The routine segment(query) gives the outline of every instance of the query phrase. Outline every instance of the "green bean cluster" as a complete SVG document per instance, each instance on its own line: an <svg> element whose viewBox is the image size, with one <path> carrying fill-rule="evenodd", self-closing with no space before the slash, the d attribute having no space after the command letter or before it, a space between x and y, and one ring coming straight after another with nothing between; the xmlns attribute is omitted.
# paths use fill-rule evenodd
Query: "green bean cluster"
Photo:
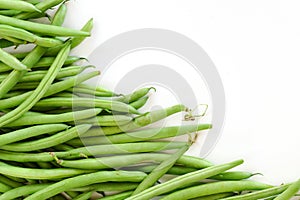
<svg viewBox="0 0 300 200"><path fill-rule="evenodd" d="M99 199L108 199L146 200L154 198L166 199L223 199L252 200L269 198L281 200L292 198L300 189L300 181L276 186L250 180L251 177L258 174L241 171L227 171L245 162L241 160L216 165L202 158L184 155L193 143L192 134L197 134L212 128L212 124L198 124L153 128L147 126L175 114L192 113L184 104L142 113L141 108L146 104L154 88L142 88L125 95L97 86L90 85L85 82L101 74L91 65L83 63L85 59L79 56L70 55L71 51L90 35L93 25L92 19L82 26L81 31L62 26L66 15L68 2L64 0L0 0L0 200L21 199L32 200L55 199L72 199L76 200ZM175 137L188 134L188 139L178 141ZM27 46L27 51L19 52L18 46Z"/></svg>

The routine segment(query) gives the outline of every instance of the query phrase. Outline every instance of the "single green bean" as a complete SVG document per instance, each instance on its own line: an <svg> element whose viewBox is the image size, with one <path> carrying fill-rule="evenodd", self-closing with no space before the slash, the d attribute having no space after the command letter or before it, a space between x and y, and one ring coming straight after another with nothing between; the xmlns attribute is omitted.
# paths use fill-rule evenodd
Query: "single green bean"
<svg viewBox="0 0 300 200"><path fill-rule="evenodd" d="M35 65L30 68L38 68L49 67L54 62L55 58L56 57L42 57ZM83 59L75 56L68 56L68 57L64 63L65 66L70 65L71 65L76 62ZM11 67L8 66L3 63L0 63L0 72L4 72L11 71ZM30 53L27 53L23 56L19 58L21 59L27 56ZM14 54L12 55L16 56L19 54Z"/></svg>
<svg viewBox="0 0 300 200"><path fill-rule="evenodd" d="M47 187L51 185L50 183L41 183L39 184L25 185L8 191L1 195L0 196L0 200L11 200L16 199L18 198L27 196Z"/></svg>
<svg viewBox="0 0 300 200"><path fill-rule="evenodd" d="M63 91L68 89L76 85L89 79L99 75L99 72L95 71L96 72L92 72L84 74L69 78L59 82L52 84L44 95L43 97L47 97ZM30 91L17 96L12 97L7 99L0 100L0 109L4 109L11 108L17 106L27 99L31 94L32 96L33 91ZM27 85L24 82L23 85ZM34 84L34 88L36 87Z"/></svg>
<svg viewBox="0 0 300 200"><path fill-rule="evenodd" d="M235 195L235 193L231 192L228 192L224 193L216 194L204 196L202 197L194 198L191 200L213 200L222 199L226 197L229 197Z"/></svg>
<svg viewBox="0 0 300 200"><path fill-rule="evenodd" d="M70 177L75 176L81 174L90 173L94 171L92 170L88 170L68 169L59 168L55 169L44 169L26 168L9 165L5 163L1 162L0 163L0 173L6 175L14 176L14 177L30 179L37 180L50 180Z"/></svg>
<svg viewBox="0 0 300 200"><path fill-rule="evenodd" d="M69 151L74 149L74 148L66 144L60 144L53 147L53 148L58 151Z"/></svg>
<svg viewBox="0 0 300 200"><path fill-rule="evenodd" d="M132 94L124 96L124 102L132 103L132 102L136 101L141 98L148 94L152 89L155 90L156 90L155 88L151 87L149 88L142 88L135 91Z"/></svg>
<svg viewBox="0 0 300 200"><path fill-rule="evenodd" d="M23 40L12 37L11 36L0 33L0 37L9 41L13 42L16 46L17 47L19 45L28 43L26 42L28 41L23 41Z"/></svg>
<svg viewBox="0 0 300 200"><path fill-rule="evenodd" d="M82 31L75 30L58 26L37 23L35 22L27 21L15 18L8 17L1 15L0 16L0 23L23 29L34 32L44 34L51 36L88 36L91 34L90 33Z"/></svg>
<svg viewBox="0 0 300 200"><path fill-rule="evenodd" d="M0 146L5 145L32 137L50 133L53 133L64 130L68 128L68 126L63 124L51 124L49 125L42 125L34 126L23 129L18 129L18 130L3 134L0 135Z"/></svg>
<svg viewBox="0 0 300 200"><path fill-rule="evenodd" d="M76 121L76 123L84 123L91 124L94 126L120 126L129 123L132 119L132 117L125 115L103 115L99 116L95 117L97 118L87 119Z"/></svg>
<svg viewBox="0 0 300 200"><path fill-rule="evenodd" d="M0 0L0 8L3 9L9 9L21 11L30 12L42 12L38 9L33 5L25 1L15 0Z"/></svg>
<svg viewBox="0 0 300 200"><path fill-rule="evenodd" d="M110 127L101 127L101 129L95 130L97 129L92 129L95 131L91 131L89 132L84 136L94 136L107 135L111 135L115 134L129 131L143 127L163 119L169 116L179 112L186 111L187 109L185 106L181 105L176 105L163 109L155 110L147 113L141 116L139 116L133 119L133 121L127 124L122 126Z"/></svg>
<svg viewBox="0 0 300 200"><path fill-rule="evenodd" d="M79 136L86 132L91 126L92 125L82 124L84 125L79 125L68 130L52 135L48 137L32 141L25 142L21 143L15 143L7 145L0 146L0 149L11 151L20 152L26 152L38 150L48 148L56 145L61 144L69 140Z"/></svg>
<svg viewBox="0 0 300 200"><path fill-rule="evenodd" d="M91 66L70 66L68 67L62 68L57 75L55 79L60 79L72 76L75 76L79 74ZM19 81L20 82L36 82L41 81L46 74L47 74L47 70L43 70L39 71L34 71L26 73ZM6 74L2 74L4 75L0 75L0 82L2 82L9 76Z"/></svg>
<svg viewBox="0 0 300 200"><path fill-rule="evenodd" d="M34 6L42 12L44 12L49 9L61 3L66 0L45 0L47 1L42 1L36 4L36 5ZM14 16L16 18L20 19L24 19L35 18L39 16L38 13L34 13L28 12L30 13L26 12L27 13L23 12L21 12L23 13L19 13Z"/></svg>
<svg viewBox="0 0 300 200"><path fill-rule="evenodd" d="M67 8L65 4L63 3L62 3L57 10L52 20L51 19L51 24L58 26L62 26L62 25L64 22L66 16L67 10Z"/></svg>
<svg viewBox="0 0 300 200"><path fill-rule="evenodd" d="M0 182L5 184L13 188L19 187L23 185L24 184L20 183L8 178L8 177L1 175L0 176Z"/></svg>
<svg viewBox="0 0 300 200"><path fill-rule="evenodd" d="M21 162L50 162L55 160L55 156L59 158L80 158L89 156L106 155L121 154L132 153L151 152L167 150L180 148L187 144L183 142L174 142L170 143L164 142L152 142L150 143L136 143L126 144L106 145L87 147L75 149L63 146L55 146L55 149L61 150L63 152L53 152L49 153L45 152L39 153L26 153L12 152L0 150L0 156L2 160Z"/></svg>
<svg viewBox="0 0 300 200"><path fill-rule="evenodd" d="M126 167L130 165L142 163L140 162L152 162L156 163L157 162L161 162L170 157L170 155L169 154L157 153L141 153L139 154L134 154L118 156L113 156L97 158L91 158L80 160L58 160L58 164L64 167L83 169L105 169L121 167ZM177 164L183 164L184 166L191 167L204 168L210 166L210 163L206 163L208 162L200 159L193 163L190 163L189 157L183 156L179 159L178 158Z"/></svg>
<svg viewBox="0 0 300 200"><path fill-rule="evenodd" d="M144 141L154 140L174 137L191 133L209 129L213 126L209 124L200 124L198 125L194 125L176 126L172 127L154 128L136 131L134 132L129 132L120 134L104 136L92 137L85 137L86 135L90 135L88 131L81 140L76 139L71 141L71 143L75 145L79 145L83 144L88 146L102 144L109 144L126 143ZM101 129L101 127L98 128Z"/></svg>
<svg viewBox="0 0 300 200"><path fill-rule="evenodd" d="M14 70L12 72L3 79L0 85L0 99L15 86L26 73L26 71L22 71ZM45 48L37 46L23 59L22 63L27 66L27 69L29 69L35 65L40 59L45 52L46 50Z"/></svg>
<svg viewBox="0 0 300 200"><path fill-rule="evenodd" d="M100 91L102 92L91 90L90 90L83 88L74 87L74 88L68 91L78 94L83 94L87 96L104 97L111 97L115 95L115 93L111 92L104 92ZM100 99L107 100L115 100L113 99L106 99L102 98Z"/></svg>
<svg viewBox="0 0 300 200"><path fill-rule="evenodd" d="M139 183L125 182L120 182L116 183L112 182L106 182L104 183L94 184L83 187L77 188L72 188L71 191L77 191L81 192L92 191L112 192L117 191L124 191L133 190L137 187Z"/></svg>
<svg viewBox="0 0 300 200"><path fill-rule="evenodd" d="M128 197L130 197L133 191L127 191L125 192L124 192L116 194L111 195L101 198L103 200L123 200L127 198Z"/></svg>
<svg viewBox="0 0 300 200"><path fill-rule="evenodd" d="M218 174L237 166L243 163L243 160L239 160L228 163L219 165L212 166L198 171L193 172L177 177L173 179L147 189L142 192L127 199L128 200L137 200L150 199L156 196L167 193L189 184L200 181L207 178Z"/></svg>
<svg viewBox="0 0 300 200"><path fill-rule="evenodd" d="M294 196L299 192L300 188L300 178L299 180L295 182L290 185L289 186L285 191L277 196L274 200L285 200L293 198L293 196Z"/></svg>
<svg viewBox="0 0 300 200"><path fill-rule="evenodd" d="M26 198L24 199L27 200L42 200L47 199L61 192L66 191L72 188L81 187L92 184L110 181L117 182L129 181L130 182L139 182L145 178L146 174L139 172L116 171L101 171L97 172L83 175L76 176L78 177L69 178L53 184L33 194Z"/></svg>
<svg viewBox="0 0 300 200"><path fill-rule="evenodd" d="M0 47L0 60L5 64L11 68L17 70L22 71L26 71L27 69L27 67L23 64L16 58L2 49Z"/></svg>
<svg viewBox="0 0 300 200"><path fill-rule="evenodd" d="M91 197L93 193L93 191L88 191L90 192L84 192L84 193L77 196L78 197L73 198L73 200L89 200Z"/></svg>
<svg viewBox="0 0 300 200"><path fill-rule="evenodd" d="M74 99L70 98L50 98L39 101L37 104L36 102L35 108L52 107L84 107L88 108L90 107L95 108L93 107L99 108L122 112L128 112L134 114L140 115L140 114L136 109L129 105L121 102L113 101L102 100L89 98L78 98Z"/></svg>
<svg viewBox="0 0 300 200"><path fill-rule="evenodd" d="M147 102L149 98L150 97L146 96L144 97L143 97L139 99L138 100L131 103L130 104L131 106L137 109L139 109L143 107Z"/></svg>
<svg viewBox="0 0 300 200"><path fill-rule="evenodd" d="M224 200L252 200L263 199L268 197L277 195L285 191L290 185L291 184L286 184L278 186L262 190L253 192L240 195L234 196L232 197L224 198Z"/></svg>
<svg viewBox="0 0 300 200"><path fill-rule="evenodd" d="M67 45L61 51L58 55L56 60L53 63L50 68L48 72L40 83L39 85L29 97L16 108L12 111L8 113L1 117L0 118L0 127L2 127L7 124L19 118L26 112L32 108L44 95L47 91L51 85L60 69L61 68L69 53L70 49L70 45L68 42Z"/></svg>
<svg viewBox="0 0 300 200"><path fill-rule="evenodd" d="M0 192L3 193L4 193L12 189L13 188L5 184L0 182Z"/></svg>
<svg viewBox="0 0 300 200"><path fill-rule="evenodd" d="M272 187L272 186L262 183L251 181L221 181L223 182L218 182L205 184L188 188L178 191L166 196L166 197L162 198L162 200L166 200L177 199L179 198L183 200L188 199L215 194L227 192L238 192L252 190L259 190L266 189Z"/></svg>
<svg viewBox="0 0 300 200"><path fill-rule="evenodd" d="M169 170L184 153L189 149L189 145L186 145L180 149L169 158L164 161L153 170L140 184L132 194L133 195L135 195L153 186L162 176L166 174Z"/></svg>
<svg viewBox="0 0 300 200"><path fill-rule="evenodd" d="M9 36L15 38L32 43L44 47L51 47L63 44L63 42L62 41L57 39L51 38L40 37L27 31L23 29L17 28L7 25L0 25L1 36Z"/></svg>
<svg viewBox="0 0 300 200"><path fill-rule="evenodd" d="M22 11L14 10L0 10L0 15L11 16L13 16L20 13Z"/></svg>

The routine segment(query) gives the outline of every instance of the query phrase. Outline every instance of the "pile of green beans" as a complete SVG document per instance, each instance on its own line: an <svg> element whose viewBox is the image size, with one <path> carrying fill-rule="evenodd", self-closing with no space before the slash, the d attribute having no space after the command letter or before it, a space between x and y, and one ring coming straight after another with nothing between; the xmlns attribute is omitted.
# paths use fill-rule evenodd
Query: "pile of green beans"
<svg viewBox="0 0 300 200"><path fill-rule="evenodd" d="M114 200L146 200L154 198L167 199L222 199L253 200L267 198L283 200L292 198L300 189L300 180L278 186L273 186L250 179L258 173L231 170L245 161L239 160L217 165L198 157L184 155L193 143L191 134L199 134L212 128L212 124L194 124L166 127L146 127L176 114L184 116L184 112L191 114L191 110L180 104L146 112L141 109L147 104L156 88L150 87L140 88L129 94L124 95L101 87L87 84L85 82L100 75L96 68L78 61L85 61L82 57L70 54L73 48L81 44L84 39L90 35L93 25L92 18L79 30L63 27L68 2L64 0L0 0L0 200L20 199L33 200L54 199L81 200L93 199ZM27 51L21 52L17 50L20 45L24 46L31 44ZM187 135L186 139L176 140L178 136Z"/></svg>

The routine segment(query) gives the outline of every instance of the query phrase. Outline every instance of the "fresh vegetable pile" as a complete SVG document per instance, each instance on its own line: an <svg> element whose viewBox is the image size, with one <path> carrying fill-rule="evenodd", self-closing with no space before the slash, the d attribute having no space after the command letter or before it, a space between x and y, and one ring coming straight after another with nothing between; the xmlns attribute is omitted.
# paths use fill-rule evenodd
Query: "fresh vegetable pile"
<svg viewBox="0 0 300 200"><path fill-rule="evenodd" d="M0 133L0 200L19 199L35 200L52 199L120 199L145 200L157 197L164 199L244 199L291 199L300 189L300 180L294 183L277 186L273 186L248 179L256 174L239 171L227 171L243 163L243 159L219 165L215 165L204 159L184 155L193 141L173 141L174 137L210 129L211 124L202 124L157 128L138 129L177 113L190 112L183 104L145 113L139 111L147 102L151 88L142 88L128 95L120 95L105 89L85 84L84 82L99 75L98 71L92 70L82 73L87 69L93 67L77 64L82 58L70 55L70 51L81 43L86 37L90 36L93 20L88 21L80 31L62 27L66 13L66 6L64 0L26 0L0 0ZM17 52L12 48L25 45L32 49L27 52ZM58 8L53 16L48 16L48 11L54 7ZM48 22L41 23L39 18L47 18Z"/></svg>

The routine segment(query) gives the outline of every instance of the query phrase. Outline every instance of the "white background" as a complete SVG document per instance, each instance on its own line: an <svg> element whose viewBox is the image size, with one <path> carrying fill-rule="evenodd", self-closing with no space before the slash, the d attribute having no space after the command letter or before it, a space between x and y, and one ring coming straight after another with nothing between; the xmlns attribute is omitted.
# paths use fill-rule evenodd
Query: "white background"
<svg viewBox="0 0 300 200"><path fill-rule="evenodd" d="M75 0L68 3L69 11L65 25L70 27L79 28L90 18L94 18L95 26L92 37L74 51L80 55L88 56L99 44L112 37L123 32L141 28L160 28L172 30L185 35L199 44L208 54L216 65L224 84L226 97L226 119L222 135L216 147L209 156L208 159L216 163L228 162L235 159L244 158L246 162L240 169L263 173L264 177L256 178L274 184L293 181L300 177L299 131L300 97L299 93L300 81L300 20L300 1L256 0L249 1L231 0L224 1L174 0L154 0L150 1L140 0L109 0L105 1L95 0Z"/></svg>

